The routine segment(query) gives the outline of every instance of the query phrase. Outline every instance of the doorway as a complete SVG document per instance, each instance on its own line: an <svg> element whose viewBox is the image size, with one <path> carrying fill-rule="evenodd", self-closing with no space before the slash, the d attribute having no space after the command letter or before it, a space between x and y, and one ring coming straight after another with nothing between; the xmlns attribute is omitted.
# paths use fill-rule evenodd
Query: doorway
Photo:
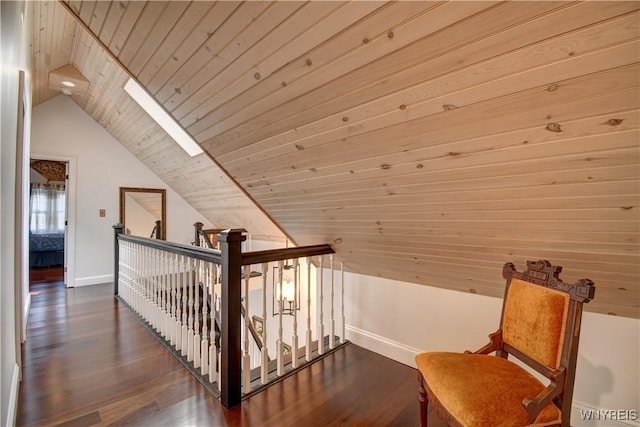
<svg viewBox="0 0 640 427"><path fill-rule="evenodd" d="M69 186L69 162L62 160L31 158L30 163L29 229L29 282L66 282L65 272L67 268L68 250L68 235L67 231L69 206L68 190Z"/></svg>

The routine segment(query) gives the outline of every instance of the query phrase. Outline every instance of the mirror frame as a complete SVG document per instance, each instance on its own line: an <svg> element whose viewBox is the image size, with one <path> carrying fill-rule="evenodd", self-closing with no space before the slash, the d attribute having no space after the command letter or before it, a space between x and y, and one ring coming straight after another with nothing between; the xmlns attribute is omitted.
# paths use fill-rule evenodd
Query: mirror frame
<svg viewBox="0 0 640 427"><path fill-rule="evenodd" d="M164 189L141 188L133 187L120 187L120 222L126 229L125 218L125 200L126 194L131 192L146 193L157 193L161 195L161 233L160 240L166 240L166 190Z"/></svg>

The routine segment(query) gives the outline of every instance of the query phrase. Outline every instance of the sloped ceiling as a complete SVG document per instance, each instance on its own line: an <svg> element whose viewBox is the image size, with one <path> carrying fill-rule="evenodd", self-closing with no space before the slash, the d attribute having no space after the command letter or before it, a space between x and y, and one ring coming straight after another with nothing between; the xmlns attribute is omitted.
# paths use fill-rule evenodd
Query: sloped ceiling
<svg viewBox="0 0 640 427"><path fill-rule="evenodd" d="M586 309L639 318L639 103L640 21L637 2L124 2L66 1L62 5L46 1L35 7L35 105L56 94L41 86L48 70L72 62L91 82L89 93L73 99L215 225L225 226L237 219L255 235L277 236L279 226L298 244L332 243L348 271L493 296L502 296L501 266L508 260L522 267L527 259L545 258L564 266L566 281L589 277L598 284L596 299ZM134 76L210 154L192 159L182 153L121 90L129 75ZM261 209L277 223L273 226Z"/></svg>
<svg viewBox="0 0 640 427"><path fill-rule="evenodd" d="M284 243L285 237L281 231L243 191L206 154L191 158L130 98L123 88L129 76L119 63L83 28L61 3L54 1L33 2L34 18L33 56L34 62L33 102L35 106L61 93L48 88L48 72L71 62L91 83L88 91L82 95L72 95L72 99L109 132L116 139L197 210L209 220L214 228L246 228L254 239L279 241ZM94 2L93 7L102 8L110 6L109 2ZM184 218L188 222L194 223L198 218Z"/></svg>

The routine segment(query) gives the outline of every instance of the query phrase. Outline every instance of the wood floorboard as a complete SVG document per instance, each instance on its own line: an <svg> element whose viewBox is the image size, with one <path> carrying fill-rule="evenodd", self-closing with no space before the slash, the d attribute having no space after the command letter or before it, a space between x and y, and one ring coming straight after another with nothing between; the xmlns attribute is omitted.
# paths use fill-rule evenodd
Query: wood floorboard
<svg viewBox="0 0 640 427"><path fill-rule="evenodd" d="M111 285L99 285L66 289L60 280L35 282L31 284L32 303L29 318L27 340L23 346L23 379L20 387L17 426L310 426L417 426L419 422L416 370L351 344L265 390L252 396L230 410L225 409L196 379L192 377L138 321L126 306L113 298Z"/></svg>

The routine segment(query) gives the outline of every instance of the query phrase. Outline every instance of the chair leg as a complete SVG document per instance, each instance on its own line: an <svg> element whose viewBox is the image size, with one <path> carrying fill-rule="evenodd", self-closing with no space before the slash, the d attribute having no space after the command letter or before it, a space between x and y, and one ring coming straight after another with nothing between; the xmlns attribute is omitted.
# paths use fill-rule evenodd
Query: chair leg
<svg viewBox="0 0 640 427"><path fill-rule="evenodd" d="M421 427L427 427L428 423L428 397L426 391L424 387L424 381L423 377L418 370L419 393L418 402L419 400L420 414L420 423Z"/></svg>

